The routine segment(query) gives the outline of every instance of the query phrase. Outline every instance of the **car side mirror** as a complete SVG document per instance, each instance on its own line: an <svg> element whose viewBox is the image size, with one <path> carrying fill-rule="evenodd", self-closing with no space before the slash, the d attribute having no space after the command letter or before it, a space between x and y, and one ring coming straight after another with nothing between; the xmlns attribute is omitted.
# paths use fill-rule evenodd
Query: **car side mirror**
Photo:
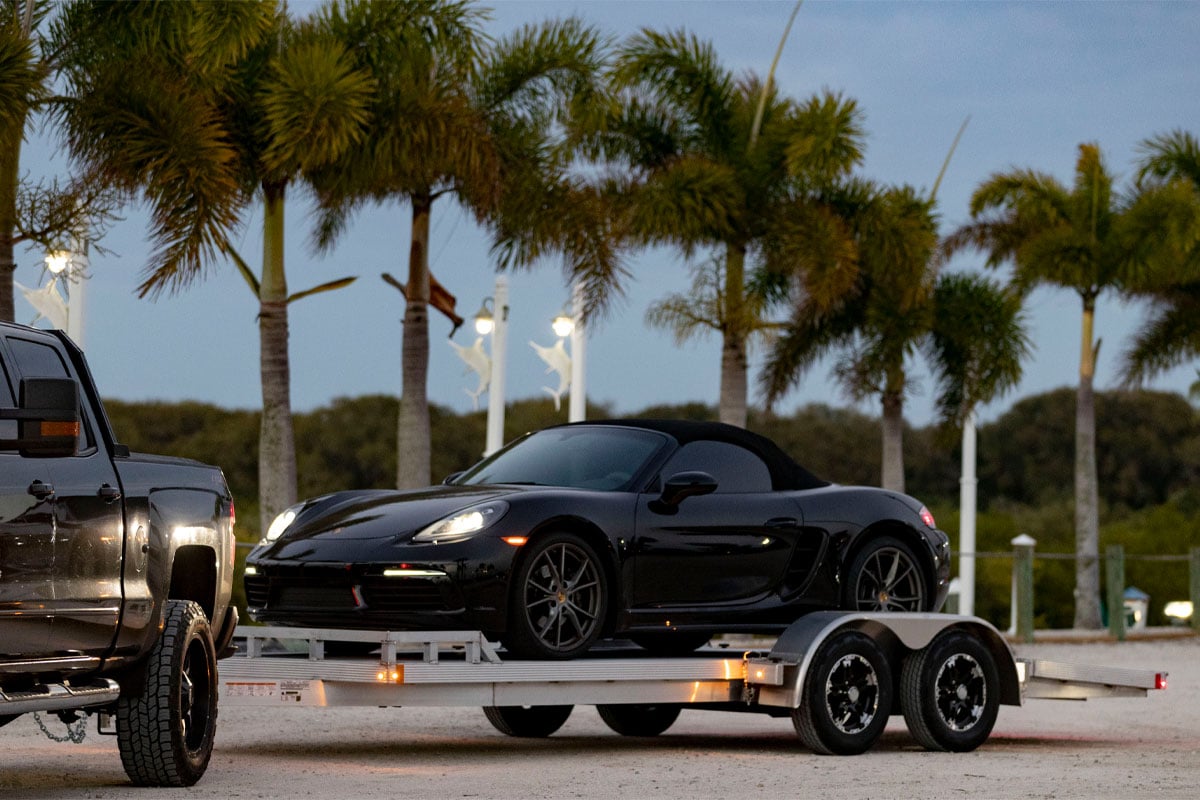
<svg viewBox="0 0 1200 800"><path fill-rule="evenodd" d="M75 380L68 378L26 378L21 381L19 407L15 409L0 409L0 420L17 420L18 434L17 439L0 439L0 450L17 450L24 456L56 457L73 455L77 450L81 426L79 403L79 387Z"/></svg>
<svg viewBox="0 0 1200 800"><path fill-rule="evenodd" d="M699 471L685 471L674 475L666 480L660 499L660 503L665 506L671 508L677 507L683 500L689 497L710 494L718 488L718 481L710 474Z"/></svg>

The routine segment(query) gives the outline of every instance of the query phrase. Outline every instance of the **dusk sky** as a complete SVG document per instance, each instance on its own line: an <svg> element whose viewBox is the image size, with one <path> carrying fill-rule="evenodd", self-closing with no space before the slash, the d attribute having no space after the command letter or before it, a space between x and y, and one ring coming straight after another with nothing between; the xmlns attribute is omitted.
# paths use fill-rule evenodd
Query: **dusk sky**
<svg viewBox="0 0 1200 800"><path fill-rule="evenodd" d="M882 182L930 188L958 128L969 114L970 122L940 189L938 207L943 233L966 221L969 194L993 172L1019 167L1038 169L1071 183L1079 143L1096 141L1124 189L1132 181L1141 140L1177 128L1200 135L1200 3L808 2L801 8L776 74L781 92L800 101L826 88L855 99L866 116L867 148L861 175ZM257 408L260 399L256 300L231 264L215 264L193 288L151 302L134 296L150 251L144 213L132 208L101 242L114 255L94 258L87 287L85 347L103 395L128 400L198 400L232 408ZM301 300L290 308L293 409L312 410L339 396L400 393L401 296L379 274L406 275L410 209L399 202L363 211L329 255L312 254L310 205L295 191L288 205L287 273L291 292L347 275L360 276L350 288ZM660 248L633 257L623 299L590 331L587 364L588 399L609 403L616 413L637 411L651 404L717 401L720 343L716 335L677 347L670 334L644 325L647 304L690 285L688 265L673 251ZM500 2L488 31L498 37L522 24L574 14L618 38L643 28L688 30L713 43L722 62L736 73L766 73L793 4L786 2ZM551 261L511 276L508 399L538 396L555 381L528 343L553 344L549 322L569 298L560 263ZM982 411L987 421L1019 398L1077 382L1080 302L1073 292L1043 288L1030 296L1028 312L1035 352L1018 389ZM458 312L469 319L492 289L496 269L484 234L449 201L435 205L431 241L431 271L458 299ZM475 382L445 340L451 325L436 314L431 321L430 402L469 411ZM1098 306L1097 331L1103 339L1096 388L1114 388L1119 356L1144 309L1107 296ZM56 152L52 131L38 130L23 154L22 169L35 176L66 172L66 154ZM847 405L825 363L777 408L784 413L811 401ZM932 422L932 384L920 378L905 408L910 424ZM249 215L237 245L252 266L261 259L261 210ZM18 252L17 282L35 287L41 275L41 253ZM1186 392L1198 365L1188 364L1153 382L1154 388ZM981 269L984 257L967 254L948 268ZM17 321L29 322L34 313L18 294ZM454 338L462 346L475 340L469 323ZM312 4L292 2L293 13L305 14ZM872 402L859 407L874 416L879 410Z"/></svg>

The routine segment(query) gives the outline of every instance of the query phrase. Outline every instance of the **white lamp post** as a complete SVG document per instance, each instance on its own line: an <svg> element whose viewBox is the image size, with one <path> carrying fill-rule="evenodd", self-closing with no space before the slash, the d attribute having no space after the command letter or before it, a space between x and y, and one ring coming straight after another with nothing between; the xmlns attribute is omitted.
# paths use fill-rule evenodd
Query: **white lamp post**
<svg viewBox="0 0 1200 800"><path fill-rule="evenodd" d="M964 422L961 455L959 563L959 601L958 614L974 615L975 586L976 515L977 501L976 450L976 412L971 411Z"/></svg>
<svg viewBox="0 0 1200 800"><path fill-rule="evenodd" d="M476 331L482 335L492 334L490 382L487 414L485 456L497 451L504 443L506 348L508 305L508 282L506 276L497 276L494 288L493 301L494 314L489 325L486 319L476 318Z"/></svg>
<svg viewBox="0 0 1200 800"><path fill-rule="evenodd" d="M583 291L581 282L576 282L573 287L572 300L573 325L570 331L572 360L571 365L571 387L569 398L568 422L578 422L586 420L585 357L585 331L583 323Z"/></svg>

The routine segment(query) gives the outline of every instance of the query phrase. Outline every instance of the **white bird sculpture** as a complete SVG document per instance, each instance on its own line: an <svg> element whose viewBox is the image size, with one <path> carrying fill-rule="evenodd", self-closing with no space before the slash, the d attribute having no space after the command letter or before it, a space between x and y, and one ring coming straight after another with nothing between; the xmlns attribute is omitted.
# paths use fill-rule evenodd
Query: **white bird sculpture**
<svg viewBox="0 0 1200 800"><path fill-rule="evenodd" d="M451 340L449 344L454 348L461 359L467 364L468 372L475 371L479 376L479 384L474 392L468 389L463 389L473 399L475 410L479 409L479 398L487 389L490 382L491 370L491 359L483 349L483 337L477 337L472 347L464 347Z"/></svg>
<svg viewBox="0 0 1200 800"><path fill-rule="evenodd" d="M553 397L556 411L560 410L561 398L569 388L571 381L571 357L565 350L564 341L560 338L554 347L543 347L531 341L529 343L544 362L548 364L547 373L557 373L559 382L557 389L543 386L543 390Z"/></svg>
<svg viewBox="0 0 1200 800"><path fill-rule="evenodd" d="M62 330L66 330L68 326L68 312L65 300L57 289L58 277L53 277L46 285L37 289L31 289L19 283L15 283L31 306L38 312L30 324L36 323L39 319L44 318L48 320L52 327Z"/></svg>

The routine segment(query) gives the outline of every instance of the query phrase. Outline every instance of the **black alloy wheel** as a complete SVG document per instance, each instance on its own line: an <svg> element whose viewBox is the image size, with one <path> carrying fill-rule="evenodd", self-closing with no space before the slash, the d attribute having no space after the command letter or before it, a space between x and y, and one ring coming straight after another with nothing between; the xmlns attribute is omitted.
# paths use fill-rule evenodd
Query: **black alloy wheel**
<svg viewBox="0 0 1200 800"><path fill-rule="evenodd" d="M929 610L927 583L919 562L907 544L893 537L883 536L870 542L856 555L847 571L843 607L848 610L875 612L919 612Z"/></svg>
<svg viewBox="0 0 1200 800"><path fill-rule="evenodd" d="M538 538L530 543L514 576L509 613L510 627L503 641L507 650L518 657L557 659L572 658L586 652L599 637L608 608L609 596L604 570L594 549L580 537L569 533L555 533Z"/></svg>
<svg viewBox="0 0 1200 800"><path fill-rule="evenodd" d="M793 724L803 743L816 754L856 755L868 750L884 731L891 710L893 690L892 671L880 647L868 635L852 630L845 630L833 634L821 644L804 677L799 706L792 711Z"/></svg>
<svg viewBox="0 0 1200 800"><path fill-rule="evenodd" d="M901 705L908 728L918 743L928 750L959 752L974 750L988 738L996 721L999 705L999 674L993 654L980 641L961 631L952 630L942 634L925 648L907 656L901 672Z"/></svg>

